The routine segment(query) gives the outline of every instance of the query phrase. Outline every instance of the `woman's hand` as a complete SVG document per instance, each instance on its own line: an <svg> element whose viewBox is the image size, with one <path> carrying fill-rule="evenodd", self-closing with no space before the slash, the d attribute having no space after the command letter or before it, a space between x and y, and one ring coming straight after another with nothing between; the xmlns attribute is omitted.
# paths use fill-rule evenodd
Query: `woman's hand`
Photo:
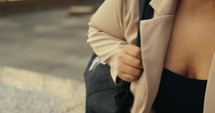
<svg viewBox="0 0 215 113"><path fill-rule="evenodd" d="M118 64L118 77L123 80L127 82L131 82L135 81L139 79L142 73L143 69L142 64L142 60L140 47L138 47L134 45L129 44L129 45L124 46L122 50L119 55Z"/></svg>

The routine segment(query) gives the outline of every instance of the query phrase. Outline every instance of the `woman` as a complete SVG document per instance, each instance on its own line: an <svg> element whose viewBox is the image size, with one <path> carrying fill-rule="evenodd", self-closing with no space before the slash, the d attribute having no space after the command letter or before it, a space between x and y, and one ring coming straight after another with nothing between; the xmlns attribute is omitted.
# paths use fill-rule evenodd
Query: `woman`
<svg viewBox="0 0 215 113"><path fill-rule="evenodd" d="M103 4L93 16L89 24L88 41L97 55L100 56L102 62L109 64L111 68L111 74L114 81L123 80L131 83L131 91L135 97L131 112L132 113L149 113L154 111L158 113L213 113L215 109L214 105L215 101L215 59L214 55L215 41L215 32L212 31L215 29L215 0L151 0L150 4L154 11L154 15L152 19L140 21L141 48L134 45L135 39L137 35L139 18L139 13L138 8L139 4L139 0L106 0Z"/></svg>

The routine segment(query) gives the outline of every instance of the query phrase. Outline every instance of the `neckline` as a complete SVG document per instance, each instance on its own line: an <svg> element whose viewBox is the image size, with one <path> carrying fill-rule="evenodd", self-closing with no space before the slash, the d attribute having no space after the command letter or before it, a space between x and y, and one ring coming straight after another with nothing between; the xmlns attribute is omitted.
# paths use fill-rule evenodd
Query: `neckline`
<svg viewBox="0 0 215 113"><path fill-rule="evenodd" d="M165 72L169 73L174 76L178 78L189 80L193 81L206 82L209 80L194 79L194 78L187 77L185 76L172 71L166 68L164 68L163 70L163 74Z"/></svg>

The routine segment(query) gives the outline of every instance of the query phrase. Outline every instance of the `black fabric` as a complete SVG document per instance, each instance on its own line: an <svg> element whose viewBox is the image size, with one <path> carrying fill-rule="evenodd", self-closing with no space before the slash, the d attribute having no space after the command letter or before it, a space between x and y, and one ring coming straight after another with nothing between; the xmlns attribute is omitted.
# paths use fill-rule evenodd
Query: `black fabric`
<svg viewBox="0 0 215 113"><path fill-rule="evenodd" d="M140 0L140 5L139 3L140 7L139 5L140 9L140 13L139 16L140 20L142 20L151 19L153 16L154 11L152 7L150 6L152 5L149 5L150 0ZM141 46L140 41L140 37L139 39L140 35L140 32L138 27L138 32L139 30L138 35L136 40L136 44L139 48ZM143 32L145 31L140 31Z"/></svg>
<svg viewBox="0 0 215 113"><path fill-rule="evenodd" d="M86 113L127 113L125 110L129 111L129 106L131 106L133 99L133 97L129 89L129 84L124 83L124 84L115 85L110 75L110 67L107 65L102 64L98 62L96 62L92 70L89 70L92 65L91 65L95 58L97 58L98 57L94 54L91 59L86 69L84 74L85 76L85 80L87 92L86 107ZM121 109L123 108L128 108L126 109ZM127 104L123 104L126 103L127 101Z"/></svg>
<svg viewBox="0 0 215 113"><path fill-rule="evenodd" d="M95 64L96 59L98 58L96 54L94 53L91 58L86 69L85 70L84 75L86 87L86 113L128 113L130 112L130 108L133 102L133 96L131 92L130 91L130 83L124 82L122 84L116 85L111 78L110 69L109 65L99 63L98 60ZM152 18L153 11L152 7L150 10L149 3L150 0L140 0L140 20L144 17L141 16L148 16L144 18ZM137 42L137 46L140 46L140 34L138 30ZM146 13L148 12L149 14Z"/></svg>
<svg viewBox="0 0 215 113"><path fill-rule="evenodd" d="M154 13L152 12L154 12L152 6L151 8L151 4L150 6L149 4L151 0L140 0L140 5L139 3L140 7L139 5L140 9L140 20L152 19L150 18L152 18Z"/></svg>
<svg viewBox="0 0 215 113"><path fill-rule="evenodd" d="M164 68L162 76L159 90L153 106L154 110L155 108L156 113L203 113L203 109L205 92L207 81L208 80L198 80L185 77L186 76L179 75Z"/></svg>

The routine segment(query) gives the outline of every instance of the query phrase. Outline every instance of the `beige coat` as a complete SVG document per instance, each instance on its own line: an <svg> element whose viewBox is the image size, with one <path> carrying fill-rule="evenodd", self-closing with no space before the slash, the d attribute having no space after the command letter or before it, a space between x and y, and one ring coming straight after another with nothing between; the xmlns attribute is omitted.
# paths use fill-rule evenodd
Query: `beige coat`
<svg viewBox="0 0 215 113"><path fill-rule="evenodd" d="M164 60L172 28L175 12L177 4L177 0L151 0L150 4L154 10L154 16L152 19L140 21L141 41L141 46L143 63L144 71L141 78L137 81L131 84L131 90L135 98L134 103L131 110L131 113L148 113L152 112L151 108L155 98L158 91L161 75L163 68ZM139 19L139 0L106 0L103 4L94 15L93 15L89 24L88 41L92 47L95 52L99 55L102 63L108 63L111 67L111 74L114 81L117 75L117 67L118 63L117 59L120 50L123 45L130 43L136 38L137 34L138 25ZM214 55L210 71L206 90L204 108L204 113L215 113L215 57Z"/></svg>

